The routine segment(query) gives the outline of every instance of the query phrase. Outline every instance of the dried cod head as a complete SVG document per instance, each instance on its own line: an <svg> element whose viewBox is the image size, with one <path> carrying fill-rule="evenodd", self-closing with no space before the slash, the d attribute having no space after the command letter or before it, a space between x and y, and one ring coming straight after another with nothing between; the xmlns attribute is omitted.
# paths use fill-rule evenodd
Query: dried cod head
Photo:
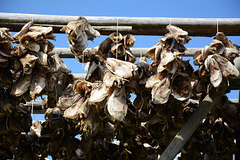
<svg viewBox="0 0 240 160"><path fill-rule="evenodd" d="M134 44L136 40L136 39L132 34L128 34L123 37L124 41L124 47L127 49L131 48L131 46L132 48Z"/></svg>
<svg viewBox="0 0 240 160"><path fill-rule="evenodd" d="M126 100L125 87L123 86L120 88L115 88L113 92L109 98L107 104L107 110L111 117L113 117L113 120L117 120L122 121L126 115L127 114L128 106L126 102Z"/></svg>
<svg viewBox="0 0 240 160"><path fill-rule="evenodd" d="M109 70L116 75L126 79L130 79L136 75L137 75L137 66L129 62L122 61L117 59L111 58L107 58L106 63L106 65Z"/></svg>
<svg viewBox="0 0 240 160"><path fill-rule="evenodd" d="M170 33L171 34L172 34L177 43L181 44L182 45L183 45L189 42L191 39L192 38L188 37L188 32L185 31L178 27L174 26L170 24L170 26L169 24L166 28Z"/></svg>
<svg viewBox="0 0 240 160"><path fill-rule="evenodd" d="M28 90L31 83L32 75L30 74L28 75L24 75L15 82L12 87L12 91L11 94L16 96L20 96L24 94Z"/></svg>
<svg viewBox="0 0 240 160"><path fill-rule="evenodd" d="M191 90L192 90L190 78L188 74L180 72L176 72L173 77L172 80L171 87L172 91L171 93L174 97L175 98L178 100L183 101L189 99L191 94Z"/></svg>
<svg viewBox="0 0 240 160"><path fill-rule="evenodd" d="M156 83L152 89L151 95L152 93L152 102L155 104L163 104L167 103L168 100L171 93L170 82L171 82L170 79L171 75L167 74L169 75L167 75L161 79L160 79L158 83Z"/></svg>
<svg viewBox="0 0 240 160"><path fill-rule="evenodd" d="M68 35L67 40L69 44L69 46L72 52L77 56L81 55L83 51L87 48L88 44L88 40L92 40L97 37L100 37L100 33L96 30L88 23L87 19L83 17L79 17L75 22L69 22L68 25L64 26L60 31L64 32Z"/></svg>
<svg viewBox="0 0 240 160"><path fill-rule="evenodd" d="M39 58L37 56L30 54L28 54L26 55L20 59L21 62L23 66L23 73L26 74L32 74L32 70L35 65L36 62Z"/></svg>

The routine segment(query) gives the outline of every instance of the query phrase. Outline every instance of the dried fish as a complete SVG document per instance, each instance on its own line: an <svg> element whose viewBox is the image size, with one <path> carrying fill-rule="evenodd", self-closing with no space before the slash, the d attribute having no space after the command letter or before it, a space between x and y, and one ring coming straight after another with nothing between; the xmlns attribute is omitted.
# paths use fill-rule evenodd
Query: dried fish
<svg viewBox="0 0 240 160"><path fill-rule="evenodd" d="M111 51L115 57L121 57L125 55L125 48L123 44L121 43L117 43L119 44L113 44L112 48L111 46Z"/></svg>
<svg viewBox="0 0 240 160"><path fill-rule="evenodd" d="M49 65L48 64L48 54L47 54L43 52L39 51L37 54L38 58L37 61L40 65L45 66Z"/></svg>
<svg viewBox="0 0 240 160"><path fill-rule="evenodd" d="M239 53L237 49L233 48L227 48L229 47L225 48L225 50L223 54L223 56L231 62L233 62L234 59L238 57L239 57Z"/></svg>
<svg viewBox="0 0 240 160"><path fill-rule="evenodd" d="M134 44L136 40L136 39L133 35L129 34L128 34L123 37L124 41L124 47L127 49L131 48L131 46L132 48Z"/></svg>
<svg viewBox="0 0 240 160"><path fill-rule="evenodd" d="M112 58L107 58L106 65L109 70L116 75L121 77L124 78L129 79L136 75L137 75L137 66L129 62L127 62L119 60Z"/></svg>
<svg viewBox="0 0 240 160"><path fill-rule="evenodd" d="M110 34L109 37L112 41L114 43L118 43L122 41L123 37L121 33L114 32Z"/></svg>
<svg viewBox="0 0 240 160"><path fill-rule="evenodd" d="M31 82L32 75L31 74L27 75L28 74L24 75L19 79L19 80L15 82L12 88L12 90L11 94L16 96L20 96L22 95L28 90L31 83Z"/></svg>
<svg viewBox="0 0 240 160"><path fill-rule="evenodd" d="M167 102L171 93L170 82L170 75L168 75L166 76L157 83L155 84L152 90L152 102L155 104L163 104Z"/></svg>
<svg viewBox="0 0 240 160"><path fill-rule="evenodd" d="M24 74L31 74L32 72L33 67L34 67L36 62L39 58L31 54L28 54L26 55L20 59L21 63L22 63L23 67Z"/></svg>
<svg viewBox="0 0 240 160"><path fill-rule="evenodd" d="M29 31L29 28L33 25L33 21L30 21L24 25L21 30L12 37L16 42L19 42L20 38Z"/></svg>
<svg viewBox="0 0 240 160"><path fill-rule="evenodd" d="M214 92L221 94L229 79L240 75L233 63L239 55L238 48L222 32L218 32L211 43L195 53L194 58L194 64L198 65L199 69L194 71L189 61L182 60L185 49L184 44L188 43L190 39L187 32L173 25L167 25L168 32L164 37L160 38L157 44L147 51L146 56L153 61L149 65L146 57L141 57L137 63L133 64L136 59L130 49L134 44L136 39L131 33L124 36L120 33L115 32L109 35L99 46L87 49L88 40L92 40L101 35L88 22L84 17L79 17L76 22L71 22L62 29L68 36L69 47L81 63L88 63L85 68L87 73L86 79L74 79L67 67L58 55L49 55L55 46L46 39L55 39L52 27L43 27L35 26L30 22L24 26L22 30L12 38L8 29L0 29L0 128L0 153L6 159L43 159L49 155L54 159L156 159L157 155L161 154L179 130L199 106L199 102L206 94ZM182 150L180 159L204 159L205 155L219 159L232 159L234 154L239 152L234 139L240 139L238 135L240 107L238 103L229 102L226 96L223 96L197 129ZM35 121L32 125L31 112L28 101L42 95L48 95L44 98L45 122ZM12 49L11 42L20 43Z"/></svg>
<svg viewBox="0 0 240 160"><path fill-rule="evenodd" d="M113 92L109 98L107 104L107 108L108 112L113 118L115 120L123 121L123 120L127 113L128 106L126 102L125 87L123 86L120 88L115 88Z"/></svg>
<svg viewBox="0 0 240 160"><path fill-rule="evenodd" d="M79 117L80 111L79 111L81 107L84 108L86 107L86 103L84 103L85 101L83 100L85 99L80 96L77 97L80 99L76 99L76 98L73 100L78 102L72 105L74 106L72 106L68 108L64 111L64 117L72 119L75 119Z"/></svg>
<svg viewBox="0 0 240 160"><path fill-rule="evenodd" d="M191 92L192 89L189 75L185 73L180 72L176 72L173 77L172 80L171 86L172 88L172 95L178 100L182 101L186 100L190 98Z"/></svg>
<svg viewBox="0 0 240 160"><path fill-rule="evenodd" d="M43 73L39 73L32 76L34 77L32 78L29 90L30 90L30 95L32 99L35 99L36 95L39 95L44 88L45 88L46 84L45 80L46 82L45 75Z"/></svg>
<svg viewBox="0 0 240 160"><path fill-rule="evenodd" d="M71 50L77 57L81 55L83 51L87 48L88 44L88 40L93 40L93 38L100 37L100 33L96 30L92 28L92 26L88 23L87 19L83 17L79 17L76 22L69 22L68 25L65 26L60 30L65 33L68 34L67 41L68 39L69 46Z"/></svg>
<svg viewBox="0 0 240 160"><path fill-rule="evenodd" d="M188 37L188 32L185 31L178 27L174 26L170 24L171 25L169 25L166 27L174 37L177 42L178 43L184 45L184 44L189 42L191 39L192 38Z"/></svg>
<svg viewBox="0 0 240 160"><path fill-rule="evenodd" d="M104 82L102 85L101 85L97 88L92 91L91 94L89 101L91 103L95 103L104 101L104 99L105 99L110 95L111 91L105 84Z"/></svg>
<svg viewBox="0 0 240 160"><path fill-rule="evenodd" d="M205 65L206 70L209 72L210 72L210 77L211 85L212 83L214 87L218 87L222 81L222 73L218 63L217 62L214 58L211 58L214 56L209 56L205 61L204 63Z"/></svg>
<svg viewBox="0 0 240 160"><path fill-rule="evenodd" d="M48 27L36 26L32 26L28 29L33 32L38 32L42 34L44 39L49 39L56 40L54 35L53 34L53 28L52 27Z"/></svg>
<svg viewBox="0 0 240 160"><path fill-rule="evenodd" d="M31 32L30 33L23 35L20 40L20 45L21 45L25 48L31 51L38 52L40 49L40 45L34 40L42 39L41 34L36 33L38 34L36 34ZM33 34L30 34L31 33Z"/></svg>
<svg viewBox="0 0 240 160"><path fill-rule="evenodd" d="M222 42L216 39L215 39L210 43L209 48L210 46L210 50L212 53L221 54L219 55L223 54L223 53L225 49L225 47Z"/></svg>
<svg viewBox="0 0 240 160"><path fill-rule="evenodd" d="M228 76L232 76L236 77L239 76L239 72L237 68L230 62L225 58L219 55L215 54L214 53L213 58L215 58L218 63L219 66L222 72L223 76L227 77Z"/></svg>

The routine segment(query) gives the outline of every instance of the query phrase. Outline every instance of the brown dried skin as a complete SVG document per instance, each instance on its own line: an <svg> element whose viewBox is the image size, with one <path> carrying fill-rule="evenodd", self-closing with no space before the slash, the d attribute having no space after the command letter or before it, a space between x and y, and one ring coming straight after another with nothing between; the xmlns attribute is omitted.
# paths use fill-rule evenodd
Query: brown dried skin
<svg viewBox="0 0 240 160"><path fill-rule="evenodd" d="M90 94L93 87L93 85L89 82L80 80L76 80L73 85L73 91L78 94L82 95L84 97L89 96L89 94Z"/></svg>
<svg viewBox="0 0 240 160"><path fill-rule="evenodd" d="M42 126L40 121L36 120L37 121L34 121L30 129L30 132L35 134L39 137L41 137L41 132L43 127Z"/></svg>
<svg viewBox="0 0 240 160"><path fill-rule="evenodd" d="M12 37L15 41L15 42L19 42L19 41L22 36L22 35L26 34L29 30L29 28L33 25L33 21L30 21L24 25L21 30Z"/></svg>
<svg viewBox="0 0 240 160"><path fill-rule="evenodd" d="M73 93L72 84L69 84L67 88L66 88L62 94L61 98L60 96L56 105L56 107L57 107L64 111L65 110L73 105L73 98L74 100Z"/></svg>
<svg viewBox="0 0 240 160"><path fill-rule="evenodd" d="M222 80L222 74L221 70L219 66L219 63L211 56L209 56L205 61L204 63L205 65L206 70L209 72L210 72L210 80L212 85L216 88L221 84Z"/></svg>
<svg viewBox="0 0 240 160"><path fill-rule="evenodd" d="M96 62L95 61L91 61L90 63L88 62L89 65L87 69L87 74L85 78L85 80L92 82L94 82L98 80L102 80L103 78L103 68L100 64L96 64ZM84 66L87 67L87 66L88 65Z"/></svg>
<svg viewBox="0 0 240 160"><path fill-rule="evenodd" d="M239 72L237 68L230 62L225 58L217 54L213 54L215 55L208 56L204 63L207 71L210 72L210 80L214 87L218 87L222 81L222 76L227 77L232 76L234 77L239 76Z"/></svg>
<svg viewBox="0 0 240 160"><path fill-rule="evenodd" d="M50 41L43 39L41 43L39 44L40 46L40 51L41 51L45 53L51 52L54 48L54 46Z"/></svg>
<svg viewBox="0 0 240 160"><path fill-rule="evenodd" d="M82 21L80 20L85 21L86 24L85 29L86 32L89 38L89 40L93 40L93 38L100 37L100 33L96 30L90 25L85 17L81 16L76 20L78 21Z"/></svg>
<svg viewBox="0 0 240 160"><path fill-rule="evenodd" d="M230 40L229 40L223 32L218 32L216 35L215 39L219 40L220 41L224 44L225 47L232 48L238 50L238 47Z"/></svg>
<svg viewBox="0 0 240 160"><path fill-rule="evenodd" d="M33 76L33 78L32 78L29 90L30 90L30 95L32 99L35 99L37 95L38 96L40 94L45 87L46 86L46 82L45 75L42 73L40 73L36 74L36 72Z"/></svg>
<svg viewBox="0 0 240 160"><path fill-rule="evenodd" d="M50 69L53 71L60 71L64 73L69 73L72 71L68 68L67 67L63 62L61 58L60 58L58 54L54 54L54 55L50 57L53 59L53 63L52 67L54 67Z"/></svg>
<svg viewBox="0 0 240 160"><path fill-rule="evenodd" d="M168 34L164 34L166 35L158 40L162 47L166 50L171 50L175 47L173 46L177 46L176 40L174 38L173 34L170 33L166 33Z"/></svg>
<svg viewBox="0 0 240 160"><path fill-rule="evenodd" d="M132 48L134 44L136 40L136 39L132 34L128 34L123 37L124 41L124 47L127 49L131 48L131 46Z"/></svg>
<svg viewBox="0 0 240 160"><path fill-rule="evenodd" d="M137 75L137 66L129 62L127 62L119 60L112 58L107 58L106 63L107 68L113 73L118 76L122 77L123 78L130 79L134 76Z"/></svg>
<svg viewBox="0 0 240 160"><path fill-rule="evenodd" d="M71 119L75 119L80 117L79 116L81 108L83 108L87 107L86 104L88 104L83 102L85 102L85 98L80 96L79 94L77 97L74 97L74 102L76 103L72 104L74 105L68 108L64 111L64 117Z"/></svg>
<svg viewBox="0 0 240 160"><path fill-rule="evenodd" d="M150 65L149 66L149 72L157 73L157 69L160 63L160 61L152 61Z"/></svg>
<svg viewBox="0 0 240 160"><path fill-rule="evenodd" d="M32 51L37 52L40 50L40 45L36 42L32 36L34 35L32 35L28 33L28 34L23 35L20 40L20 45L21 45L28 50ZM40 34L37 34L33 36L41 36L39 37L34 37L37 39L42 39L41 35Z"/></svg>
<svg viewBox="0 0 240 160"><path fill-rule="evenodd" d="M17 81L13 84L12 90L11 94L16 96L18 97L22 95L28 90L31 83L32 75L30 74L28 75L24 75Z"/></svg>
<svg viewBox="0 0 240 160"><path fill-rule="evenodd" d="M199 50L195 52L193 56L193 64L199 66L204 64L203 57L202 56L202 52L203 51Z"/></svg>
<svg viewBox="0 0 240 160"><path fill-rule="evenodd" d="M159 65L158 64L157 72L161 72L165 70L166 70L170 73L174 74L178 69L178 64L175 57L174 58L174 54L172 52L168 52L164 50L161 55L161 61Z"/></svg>
<svg viewBox="0 0 240 160"><path fill-rule="evenodd" d="M221 54L219 55L223 54L223 53L225 49L225 47L222 42L216 39L215 39L210 43L209 48L210 46L210 50L212 53Z"/></svg>
<svg viewBox="0 0 240 160"><path fill-rule="evenodd" d="M12 41L13 39L11 36L11 31L10 33L8 28L0 28L0 41L4 41L7 40Z"/></svg>
<svg viewBox="0 0 240 160"><path fill-rule="evenodd" d="M59 118L61 116L60 109L55 107L56 108L48 108L45 113L44 118L47 120L53 120L55 118Z"/></svg>
<svg viewBox="0 0 240 160"><path fill-rule="evenodd" d="M114 75L113 73L106 69L105 72L103 79L103 83L107 86L106 87L110 88L114 86L119 87L121 87L122 84L125 84L126 81L129 81L117 75Z"/></svg>
<svg viewBox="0 0 240 160"><path fill-rule="evenodd" d="M237 68L230 62L225 58L219 55L215 54L214 53L213 58L215 58L218 63L224 77L230 76L234 76L235 77L239 76L239 72Z"/></svg>
<svg viewBox="0 0 240 160"><path fill-rule="evenodd" d="M56 40L54 35L53 34L53 28L52 27L48 27L36 26L32 26L28 29L33 32L38 32L42 34L44 39L47 39Z"/></svg>
<svg viewBox="0 0 240 160"><path fill-rule="evenodd" d="M148 65L146 57L141 57L136 65L137 65L138 69L139 80L139 84L146 84L147 80L150 76L150 73L148 69L149 69L149 63Z"/></svg>
<svg viewBox="0 0 240 160"><path fill-rule="evenodd" d="M101 85L97 88L92 91L90 97L89 102L92 103L102 102L109 96L111 92L110 88L108 88L105 84L104 82L102 85Z"/></svg>
<svg viewBox="0 0 240 160"><path fill-rule="evenodd" d="M191 92L192 89L189 75L185 73L179 72L175 73L175 74L172 79L171 88L172 86L172 91L171 93L174 97L175 98L180 101L182 101L186 100L190 98Z"/></svg>
<svg viewBox="0 0 240 160"><path fill-rule="evenodd" d="M72 52L76 55L78 55L86 49L88 45L88 40L87 35L84 30L85 25L84 22L85 21L78 21L74 22L69 22L68 25L62 28L61 31L66 33L67 34L68 34L67 40L69 44L69 46Z"/></svg>
<svg viewBox="0 0 240 160"><path fill-rule="evenodd" d="M183 45L189 42L191 39L192 38L188 37L188 32L185 31L178 27L174 26L170 24L171 25L169 25L165 28L170 31L169 32L173 35L175 40L176 40L176 42Z"/></svg>
<svg viewBox="0 0 240 160"><path fill-rule="evenodd" d="M159 42L158 44L157 44L151 48L146 52L146 57L150 59L151 60L159 61L161 57L162 47Z"/></svg>
<svg viewBox="0 0 240 160"><path fill-rule="evenodd" d="M164 50L161 52L161 60L160 64L164 66L165 66L171 62L175 59L172 52Z"/></svg>
<svg viewBox="0 0 240 160"><path fill-rule="evenodd" d="M100 36L100 33L94 29L92 27L84 17L79 17L77 21L73 22L69 22L68 25L65 26L60 30L65 33L68 34L67 40L69 44L69 46L71 50L76 56L81 55L83 51L87 48L88 44L88 40L94 40L92 39Z"/></svg>
<svg viewBox="0 0 240 160"><path fill-rule="evenodd" d="M109 37L104 40L104 41L100 43L98 51L102 54L105 59L108 57L108 54L112 47L112 44L113 42Z"/></svg>
<svg viewBox="0 0 240 160"><path fill-rule="evenodd" d="M11 39L11 34L7 28L0 28L0 67L5 68L7 68L9 63L9 59L7 59L11 57L10 51L12 50L12 47L13 49L11 42L9 41L13 39Z"/></svg>
<svg viewBox="0 0 240 160"><path fill-rule="evenodd" d="M127 113L128 106L126 102L125 86L120 87L122 88L115 88L113 92L109 98L107 104L107 108L108 112L113 119L116 120L122 121L126 115Z"/></svg>
<svg viewBox="0 0 240 160"><path fill-rule="evenodd" d="M90 112L87 115L86 119L84 121L84 126L83 130L86 134L87 137L93 137L98 133L99 127L99 116L97 111L95 107L96 106L91 106L91 108L88 112ZM90 107L90 106L88 107L89 109Z"/></svg>
<svg viewBox="0 0 240 160"><path fill-rule="evenodd" d="M16 56L19 57L25 55L28 50L24 47L21 45L17 45L17 47L16 45L11 53L12 56Z"/></svg>
<svg viewBox="0 0 240 160"><path fill-rule="evenodd" d="M37 54L38 57L37 62L38 63L42 66L47 67L48 65L48 54L43 52L39 51Z"/></svg>
<svg viewBox="0 0 240 160"><path fill-rule="evenodd" d="M27 55L21 58L20 60L23 66L23 73L26 74L31 74L32 72L33 67L34 67L36 62L39 58L31 54L27 54Z"/></svg>
<svg viewBox="0 0 240 160"><path fill-rule="evenodd" d="M190 65L190 60L186 60L188 61L184 61L182 62L184 67L184 72L187 73L191 78L192 76L192 75L194 71L194 70L191 64Z"/></svg>
<svg viewBox="0 0 240 160"><path fill-rule="evenodd" d="M189 33L185 31L178 27L174 26L170 24L165 28L172 34L178 34L183 36L187 36L188 34Z"/></svg>
<svg viewBox="0 0 240 160"><path fill-rule="evenodd" d="M113 44L111 48L111 52L112 52L114 57L118 58L124 56L125 54L125 48L123 44L121 43L117 43L119 44Z"/></svg>
<svg viewBox="0 0 240 160"><path fill-rule="evenodd" d="M238 57L239 57L239 53L237 49L233 48L225 48L225 50L223 54L223 56L231 62L233 62L234 59Z"/></svg>
<svg viewBox="0 0 240 160"><path fill-rule="evenodd" d="M160 82L160 79L164 78L162 77L162 73L158 73L154 75L153 75L150 77L149 78L146 83L145 87L148 88L153 88L156 84Z"/></svg>
<svg viewBox="0 0 240 160"><path fill-rule="evenodd" d="M112 41L114 43L118 43L122 41L123 37L121 34L121 33L114 32L110 34L109 37Z"/></svg>
<svg viewBox="0 0 240 160"><path fill-rule="evenodd" d="M125 61L127 61L133 63L136 61L136 58L132 53L130 49L125 49Z"/></svg>
<svg viewBox="0 0 240 160"><path fill-rule="evenodd" d="M170 76L172 75L167 75L162 79L160 79L160 82L156 83L153 88L152 91L152 102L155 104L165 104L168 100L171 93L170 82Z"/></svg>

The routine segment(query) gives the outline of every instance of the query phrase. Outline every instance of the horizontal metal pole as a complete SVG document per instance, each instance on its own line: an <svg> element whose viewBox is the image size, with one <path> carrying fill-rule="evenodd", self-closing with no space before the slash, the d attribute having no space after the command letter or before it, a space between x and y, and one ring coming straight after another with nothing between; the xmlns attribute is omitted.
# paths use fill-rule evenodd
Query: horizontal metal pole
<svg viewBox="0 0 240 160"><path fill-rule="evenodd" d="M49 52L50 55L55 53L59 55L62 58L74 58L74 56L72 52L71 52L69 48L54 48L53 51ZM131 48L131 50L133 53L135 57L140 57L145 56L145 54L149 48ZM182 55L186 57L193 56L193 55L196 51L202 49L200 48L187 48L186 52L185 50L185 55Z"/></svg>
<svg viewBox="0 0 240 160"><path fill-rule="evenodd" d="M217 29L217 23L218 25L218 30L223 32L229 36L240 36L240 18L169 18L163 17L165 18L159 17L103 17L85 16L89 22L93 26L116 26L117 24L120 26L132 26L132 34L137 35L162 35L167 32L165 28L169 23L176 25L189 32L189 36L215 36ZM0 23L26 23L32 20L36 24L61 25L65 25L71 21L75 21L79 16L73 16L51 15L27 14L11 13L0 13Z"/></svg>

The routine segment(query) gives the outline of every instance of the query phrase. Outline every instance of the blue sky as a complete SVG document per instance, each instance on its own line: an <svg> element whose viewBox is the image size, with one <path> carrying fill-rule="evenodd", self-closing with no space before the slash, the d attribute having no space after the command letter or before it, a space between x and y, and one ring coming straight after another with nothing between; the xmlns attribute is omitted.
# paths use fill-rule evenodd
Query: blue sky
<svg viewBox="0 0 240 160"><path fill-rule="evenodd" d="M84 0L67 0L63 1L43 0L39 1L29 0L6 0L1 2L0 12L17 13L39 14L54 15L88 16L108 16L131 17L160 17L203 18L240 18L240 0L203 0L199 1L189 0L173 0L169 1L165 0L143 0L145 1L127 0L112 1L108 0L104 1ZM158 39L163 36L136 36L136 42L134 47L139 48L143 48L150 47L156 44ZM212 41L212 37L190 37L193 39L185 47L192 48L201 48L207 45ZM71 69L73 73L83 73L82 66L77 60L69 59L63 59L67 66ZM55 34L57 41L53 41L55 47L68 47L68 45L65 34ZM100 38L96 38L93 42L89 42L89 48L99 45L107 36L101 36ZM240 45L240 36L231 36L227 37L237 44ZM236 99L238 98L238 91L233 91L229 96L229 98Z"/></svg>

